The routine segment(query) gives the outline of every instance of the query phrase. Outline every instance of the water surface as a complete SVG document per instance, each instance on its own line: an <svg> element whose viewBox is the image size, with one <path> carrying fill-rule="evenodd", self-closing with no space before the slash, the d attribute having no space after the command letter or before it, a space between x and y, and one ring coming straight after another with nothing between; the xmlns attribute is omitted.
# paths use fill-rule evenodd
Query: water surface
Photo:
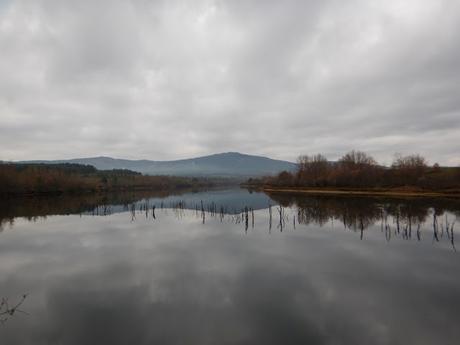
<svg viewBox="0 0 460 345"><path fill-rule="evenodd" d="M460 258L455 246L460 224L453 224L460 214L459 200L346 198L342 197L306 197L252 193L242 190L192 193L172 196L158 195L130 195L19 199L5 201L0 214L0 296L6 297L12 306L27 292L27 297L14 314L2 316L5 320L0 327L1 344L354 344L458 344L460 337L459 318L460 298Z"/></svg>

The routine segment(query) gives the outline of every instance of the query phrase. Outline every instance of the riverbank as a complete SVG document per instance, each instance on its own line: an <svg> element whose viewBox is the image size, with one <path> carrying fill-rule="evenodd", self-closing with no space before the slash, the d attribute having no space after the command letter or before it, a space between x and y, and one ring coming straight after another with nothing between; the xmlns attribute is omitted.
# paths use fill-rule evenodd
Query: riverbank
<svg viewBox="0 0 460 345"><path fill-rule="evenodd" d="M360 189L318 188L292 187L262 186L250 185L247 184L243 185L244 188L260 190L267 193L304 194L317 195L336 195L359 196L375 196L398 197L447 197L460 198L460 190L454 189L437 191L425 190L413 188L373 189Z"/></svg>

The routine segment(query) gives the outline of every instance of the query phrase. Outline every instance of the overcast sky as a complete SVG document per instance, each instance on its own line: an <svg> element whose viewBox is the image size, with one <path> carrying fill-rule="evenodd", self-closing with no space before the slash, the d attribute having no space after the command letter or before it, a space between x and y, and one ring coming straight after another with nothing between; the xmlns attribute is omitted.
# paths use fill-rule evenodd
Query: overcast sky
<svg viewBox="0 0 460 345"><path fill-rule="evenodd" d="M230 151L265 155L275 158L294 160L300 154L324 153L329 159L336 159L350 149L365 150L382 163L391 163L394 153L422 153L432 163L460 165L460 0L342 0L294 1L216 0L178 1L0 0L0 160L54 159L104 155L122 158L173 159Z"/></svg>

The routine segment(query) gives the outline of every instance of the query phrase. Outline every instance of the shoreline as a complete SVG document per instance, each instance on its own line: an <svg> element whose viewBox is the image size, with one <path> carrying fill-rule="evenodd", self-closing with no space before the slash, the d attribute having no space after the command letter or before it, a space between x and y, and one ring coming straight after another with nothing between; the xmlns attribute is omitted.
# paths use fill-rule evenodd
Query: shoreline
<svg viewBox="0 0 460 345"><path fill-rule="evenodd" d="M70 197L93 196L98 196L112 194L131 194L136 193L161 194L169 195L172 194L184 194L182 193L212 190L225 189L235 187L231 185L227 186L221 185L199 185L195 186L174 187L164 188L154 188L156 187L146 188L139 187L133 188L124 188L102 189L98 189L94 190L86 189L70 191L38 191L16 192L12 192L0 193L0 199L22 198L37 197Z"/></svg>
<svg viewBox="0 0 460 345"><path fill-rule="evenodd" d="M264 186L252 186L246 185L245 188L251 189L251 188L269 193L298 194L323 195L361 196L375 196L398 197L429 197L433 198L442 197L460 198L460 191L422 191L386 190L366 190L352 189L348 190L338 189L329 189L321 188L317 189L313 188L280 187Z"/></svg>

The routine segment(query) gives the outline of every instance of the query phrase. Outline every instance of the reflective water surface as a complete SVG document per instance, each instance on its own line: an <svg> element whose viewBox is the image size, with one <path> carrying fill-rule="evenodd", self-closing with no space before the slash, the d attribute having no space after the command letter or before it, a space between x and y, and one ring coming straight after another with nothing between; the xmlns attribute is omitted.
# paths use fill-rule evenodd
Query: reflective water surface
<svg viewBox="0 0 460 345"><path fill-rule="evenodd" d="M0 309L0 344L357 344L458 344L460 340L459 314L460 306L460 257L456 247L459 231L460 201L449 199L391 199L270 195L240 189L171 195L136 194L3 200L0 204L0 297L7 299Z"/></svg>

